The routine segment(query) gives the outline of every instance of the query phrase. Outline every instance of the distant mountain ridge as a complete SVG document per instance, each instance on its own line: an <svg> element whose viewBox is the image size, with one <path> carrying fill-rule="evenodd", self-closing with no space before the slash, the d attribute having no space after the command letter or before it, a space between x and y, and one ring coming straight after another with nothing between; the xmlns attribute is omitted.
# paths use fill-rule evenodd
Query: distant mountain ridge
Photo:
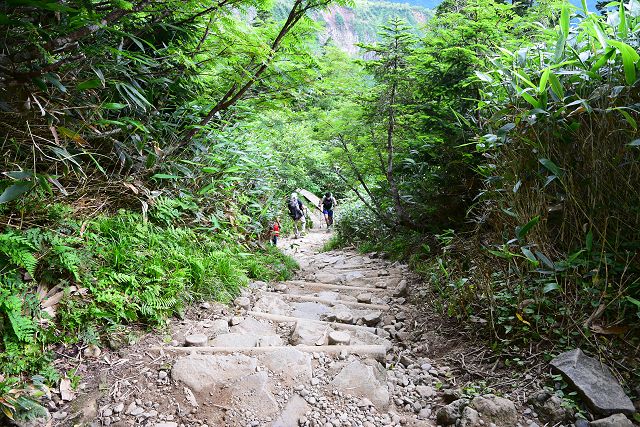
<svg viewBox="0 0 640 427"><path fill-rule="evenodd" d="M432 11L423 7L406 3L377 0L355 0L355 7L349 7L333 5L323 11L316 11L311 14L312 19L323 24L325 28L319 37L320 44L332 43L353 56L361 54L357 43L372 43L378 40L378 33L381 26L388 23L389 19L397 17L403 20L410 26L416 29L433 15ZM291 0L276 0L272 10L276 18L284 19L288 10L288 6Z"/></svg>
<svg viewBox="0 0 640 427"><path fill-rule="evenodd" d="M434 9L444 0L407 0L402 3L407 3L411 5L418 6L429 9ZM596 10L595 6L598 0L587 0L587 5L589 10L595 12ZM582 9L582 4L581 0L570 0L571 3L580 9Z"/></svg>
<svg viewBox="0 0 640 427"><path fill-rule="evenodd" d="M352 55L357 55L359 51L358 43L371 43L377 40L380 27L388 22L391 17L399 17L412 27L416 28L427 21L432 15L432 11L419 6L413 6L406 3L398 3L383 1L358 1L354 8L338 6L334 5L325 10L316 12L313 18L325 24L325 30L320 39L321 43L333 42L339 47Z"/></svg>

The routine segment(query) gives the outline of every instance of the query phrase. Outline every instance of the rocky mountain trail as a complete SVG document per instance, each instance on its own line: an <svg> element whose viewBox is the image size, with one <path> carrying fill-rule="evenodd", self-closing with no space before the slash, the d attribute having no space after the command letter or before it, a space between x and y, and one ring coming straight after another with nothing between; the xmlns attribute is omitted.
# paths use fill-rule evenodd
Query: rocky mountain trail
<svg viewBox="0 0 640 427"><path fill-rule="evenodd" d="M459 380L454 370L435 357L430 358L424 340L424 318L409 299L409 290L420 283L404 264L390 262L374 254L363 255L349 249L320 252L328 234L312 231L302 240L283 240L284 250L300 263L301 269L295 280L273 284L254 282L230 305L208 302L190 307L182 320L173 319L164 331L145 334L133 345L92 355L83 361L77 371L84 380L75 399L69 402L58 399L51 402L52 426L140 426L159 427L206 426L273 427L404 426L425 427L438 425L528 427L546 425L538 416L550 414L559 426L569 419L559 403L548 397L533 405L488 394L468 398L459 387Z"/></svg>

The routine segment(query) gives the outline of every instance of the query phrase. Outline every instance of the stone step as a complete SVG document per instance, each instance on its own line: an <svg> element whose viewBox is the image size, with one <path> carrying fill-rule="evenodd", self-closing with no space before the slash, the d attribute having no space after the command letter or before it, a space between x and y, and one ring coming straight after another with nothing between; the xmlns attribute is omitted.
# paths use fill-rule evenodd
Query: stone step
<svg viewBox="0 0 640 427"><path fill-rule="evenodd" d="M347 290L367 292L382 292L389 291L385 288L380 288L364 286L358 286L342 285L323 283L317 282L301 281L294 280L290 281L282 282L287 285L294 285L300 288L302 287L307 288L329 289L338 290Z"/></svg>
<svg viewBox="0 0 640 427"><path fill-rule="evenodd" d="M278 351L287 348L292 348L302 352L311 353L323 353L331 355L343 353L372 357L380 361L384 360L387 351L384 345L363 345L327 345L313 346L309 345L287 346L246 347L215 347L211 346L199 347L160 346L152 347L151 350L162 353L168 353L172 352L183 353L231 354L232 353L240 353L251 356L255 356Z"/></svg>
<svg viewBox="0 0 640 427"><path fill-rule="evenodd" d="M261 293L272 296L278 296L284 299L298 301L316 302L330 306L338 305L338 304L353 308L377 310L383 311L387 311L391 308L387 305L359 303L360 302L341 300L330 300L306 295L288 294L273 292L261 291Z"/></svg>
<svg viewBox="0 0 640 427"><path fill-rule="evenodd" d="M281 323L295 323L299 321L327 325L335 329L356 330L364 330L376 334L376 328L372 327L335 322L331 322L319 320L298 317L279 315L268 313L250 311L246 314L256 317Z"/></svg>

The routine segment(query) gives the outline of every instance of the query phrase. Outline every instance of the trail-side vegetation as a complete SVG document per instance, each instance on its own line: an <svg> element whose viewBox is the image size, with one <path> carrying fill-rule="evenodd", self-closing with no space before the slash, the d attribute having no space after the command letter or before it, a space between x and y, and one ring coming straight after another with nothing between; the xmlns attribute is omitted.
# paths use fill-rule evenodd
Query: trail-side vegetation
<svg viewBox="0 0 640 427"><path fill-rule="evenodd" d="M638 382L638 317L640 313L639 215L638 62L640 11L636 2L613 2L604 16L559 2L545 2L526 8L495 2L468 1L445 1L425 28L425 36L416 39L401 23L392 21L383 31L381 43L370 47L377 59L364 63L375 78L369 97L361 101L362 114L358 126L350 127L337 137L343 176L357 195L341 212L335 244L356 243L364 250L379 250L399 259L407 259L431 283L439 311L474 326L506 360L528 356L548 357L564 349L580 346L605 357L629 388Z"/></svg>
<svg viewBox="0 0 640 427"><path fill-rule="evenodd" d="M598 14L560 0L515 3L492 0L445 0L425 25L412 26L393 16L381 27L378 41L361 45L362 58L352 58L330 43L318 43L321 25L308 18L331 4L328 0L295 0L286 4L247 0L199 1L14 1L0 4L3 44L0 56L0 124L3 151L0 187L0 334L0 407L9 418L37 415L37 397L69 373L55 371L53 350L106 345L129 326L156 326L181 313L187 304L202 299L230 300L248 280L279 280L289 277L296 263L265 244L271 224L279 215L287 232L284 198L296 188L333 192L339 200L337 234L328 246L352 244L405 260L431 284L430 304L443 314L469 324L506 360L547 357L575 345L606 358L628 389L638 382L640 289L638 79L640 11L638 1L614 1Z"/></svg>

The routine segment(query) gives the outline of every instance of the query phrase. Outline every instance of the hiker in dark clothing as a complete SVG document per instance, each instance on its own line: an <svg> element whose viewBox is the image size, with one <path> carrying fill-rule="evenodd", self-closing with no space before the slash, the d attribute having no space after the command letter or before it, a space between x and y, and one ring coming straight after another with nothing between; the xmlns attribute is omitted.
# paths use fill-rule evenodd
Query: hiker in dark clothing
<svg viewBox="0 0 640 427"><path fill-rule="evenodd" d="M326 223L328 228L333 225L334 212L333 209L337 204L336 200L330 192L326 192L318 207L322 210Z"/></svg>
<svg viewBox="0 0 640 427"><path fill-rule="evenodd" d="M289 213L293 221L294 226L295 238L299 238L301 234L305 232L305 223L304 206L302 202L297 198L297 193L293 192L288 202Z"/></svg>

